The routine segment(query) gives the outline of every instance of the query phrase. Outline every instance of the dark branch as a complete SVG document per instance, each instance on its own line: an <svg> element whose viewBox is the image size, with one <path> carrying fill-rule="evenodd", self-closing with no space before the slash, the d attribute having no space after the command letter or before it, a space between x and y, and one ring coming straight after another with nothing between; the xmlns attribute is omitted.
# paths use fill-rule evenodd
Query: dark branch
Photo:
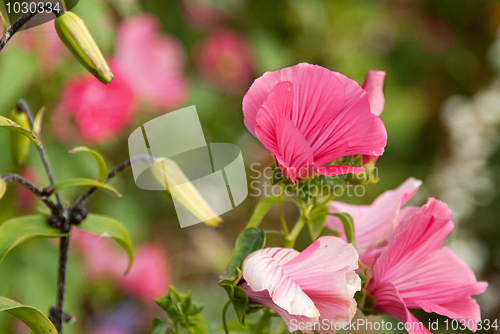
<svg viewBox="0 0 500 334"><path fill-rule="evenodd" d="M104 184L108 182L117 175L126 169L132 165L130 164L141 161L150 163L156 160L155 158L149 155L137 155L123 162L114 169L108 173L107 178L103 182ZM91 187L81 196L77 200L74 204L73 207L81 206L85 205L88 200L98 189L97 187Z"/></svg>
<svg viewBox="0 0 500 334"><path fill-rule="evenodd" d="M52 213L56 215L61 215L59 208L51 201L47 198L50 196L50 193L46 193L42 190L40 190L33 184L18 174L9 173L7 174L0 175L0 177L5 183L14 182L22 186L28 190L32 193L39 199L48 207L50 208Z"/></svg>
<svg viewBox="0 0 500 334"><path fill-rule="evenodd" d="M32 130L33 132L34 122L34 118L29 107L27 103L24 99L20 99L17 103L16 108L17 106L17 110L23 112L26 116L28 120L31 132Z"/></svg>

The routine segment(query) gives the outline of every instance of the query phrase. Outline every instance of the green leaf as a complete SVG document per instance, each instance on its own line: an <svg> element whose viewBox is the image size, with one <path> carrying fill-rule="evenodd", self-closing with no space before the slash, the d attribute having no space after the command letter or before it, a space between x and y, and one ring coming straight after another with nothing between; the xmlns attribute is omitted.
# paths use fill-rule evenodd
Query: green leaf
<svg viewBox="0 0 500 334"><path fill-rule="evenodd" d="M208 326L206 321L204 317L199 314L198 315L192 316L189 319L190 323L190 327L188 329L188 333L191 334L207 334L208 332Z"/></svg>
<svg viewBox="0 0 500 334"><path fill-rule="evenodd" d="M7 221L0 225L0 262L2 261L8 252L18 245L30 239L41 238L53 238L67 236L68 234L64 233L48 224L47 219L39 215L34 215L30 216L27 216L15 218Z"/></svg>
<svg viewBox="0 0 500 334"><path fill-rule="evenodd" d="M227 279L236 279L238 276L237 269L240 265L243 260L250 254L258 250L263 248L265 243L265 232L253 227L248 228L241 232L236 241L234 251L232 257L222 278Z"/></svg>
<svg viewBox="0 0 500 334"><path fill-rule="evenodd" d="M88 186L101 188L110 191L114 193L120 197L122 196L116 189L106 184L99 182L95 180L83 178L74 178L55 183L53 186L54 192L69 188L83 186Z"/></svg>
<svg viewBox="0 0 500 334"><path fill-rule="evenodd" d="M130 236L124 226L119 222L111 217L95 214L89 214L86 219L82 221L82 223L75 226L87 232L104 237L111 237L127 252L129 259L129 264L124 274L128 272L133 261L134 256L133 252L133 248Z"/></svg>
<svg viewBox="0 0 500 334"><path fill-rule="evenodd" d="M249 302L248 296L245 290L240 287L235 285L236 281L231 279L224 279L219 282L219 286L221 286L226 292L233 305L235 311L239 322L244 326L246 318L249 314L258 311L262 307L250 305Z"/></svg>
<svg viewBox="0 0 500 334"><path fill-rule="evenodd" d="M22 127L13 121L9 119L2 116L0 116L0 127L4 127L10 130L15 131L25 136L33 142L38 148L42 148L43 147L42 143L35 133L27 129Z"/></svg>
<svg viewBox="0 0 500 334"><path fill-rule="evenodd" d="M57 331L51 321L40 311L35 308L29 306L23 305L14 301L4 297L0 297L0 311L4 311L12 315L20 320L28 326L36 334L56 334Z"/></svg>
<svg viewBox="0 0 500 334"><path fill-rule="evenodd" d="M164 322L157 318L154 318L153 321L153 330L152 334L165 334L168 327L168 323Z"/></svg>
<svg viewBox="0 0 500 334"><path fill-rule="evenodd" d="M99 171L99 175L98 179L101 183L102 182L107 178L107 166L102 156L96 151L84 146L78 146L80 147L76 147L68 152L74 154L72 153L85 152L91 154L95 160L98 166Z"/></svg>
<svg viewBox="0 0 500 334"><path fill-rule="evenodd" d="M267 197L261 200L257 205L251 217L249 222L247 223L246 228L254 227L258 227L264 217L268 212L274 203L277 203L279 199L279 196L275 196L271 197ZM284 200L293 201L293 199L285 197L281 198Z"/></svg>
<svg viewBox="0 0 500 334"><path fill-rule="evenodd" d="M309 221L308 222L308 226L309 232L313 241L317 239L320 236L323 229L323 225L327 215L328 215L329 207L325 206Z"/></svg>
<svg viewBox="0 0 500 334"><path fill-rule="evenodd" d="M335 216L341 220L345 233L347 241L355 246L355 234L354 223L351 216L349 214L345 213L328 213L331 215Z"/></svg>
<svg viewBox="0 0 500 334"><path fill-rule="evenodd" d="M29 149L30 144L30 140L26 136L15 131L9 131L9 142L11 157L14 166L18 167L22 166ZM28 118L24 112L14 109L8 115L9 119L28 131L29 131L30 126Z"/></svg>

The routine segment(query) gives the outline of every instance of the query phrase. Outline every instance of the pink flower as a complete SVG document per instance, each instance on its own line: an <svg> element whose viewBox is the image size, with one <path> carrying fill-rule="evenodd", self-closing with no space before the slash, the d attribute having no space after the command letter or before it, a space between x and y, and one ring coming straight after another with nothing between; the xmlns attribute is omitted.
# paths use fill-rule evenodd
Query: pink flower
<svg viewBox="0 0 500 334"><path fill-rule="evenodd" d="M54 129L59 138L65 141L74 134L70 125L72 119L76 125L77 131L81 139L89 143L100 143L113 139L130 125L134 111L135 102L133 92L125 80L122 72L115 66L111 66L115 79L108 85L103 85L89 74L71 79L65 85L60 102L52 118Z"/></svg>
<svg viewBox="0 0 500 334"><path fill-rule="evenodd" d="M394 229L402 218L420 209L415 207L401 208L418 190L422 182L413 178L409 178L396 189L387 191L378 196L371 205L356 205L333 201L330 204L330 213L346 213L352 216L355 226L355 231L356 249L363 264L371 266L385 248ZM343 239L345 239L345 235L342 223L336 216L328 216L324 224L324 226L334 231L338 231Z"/></svg>
<svg viewBox="0 0 500 334"><path fill-rule="evenodd" d="M188 92L188 83L183 73L183 67L185 60L185 53L181 44L172 36L160 34L160 24L153 15L140 15L127 20L119 26L118 39L114 62L122 71L123 77L138 98L149 106L158 109L174 109L180 106L186 101Z"/></svg>
<svg viewBox="0 0 500 334"><path fill-rule="evenodd" d="M187 23L194 29L199 31L203 31L212 28L217 25L221 23L224 19L225 13L219 8L211 3L204 0L181 0L181 8L183 16Z"/></svg>
<svg viewBox="0 0 500 334"><path fill-rule="evenodd" d="M275 248L268 248L254 252L247 257L243 264L243 277L246 281L240 286L246 291L251 302L265 305L275 310L283 319L291 332L295 330L292 320L313 325L321 319L334 323L349 323L356 311L356 302L353 297L356 291L361 289L360 277L354 272L358 267L358 256L353 246L336 237L321 237L301 253L293 249ZM316 327L318 333L326 333Z"/></svg>
<svg viewBox="0 0 500 334"><path fill-rule="evenodd" d="M169 265L165 251L161 248L151 244L145 244L138 247L135 256L134 262L128 274L120 278L120 284L125 293L136 298L141 300L146 303L154 303L153 299L162 297L168 293L170 282L170 274Z"/></svg>
<svg viewBox="0 0 500 334"><path fill-rule="evenodd" d="M370 70L367 77L363 83L361 87L365 90L369 97L370 109L372 113L378 116L382 114L384 107L385 103L385 99L383 91L384 81L386 74L384 71ZM378 156L374 155L363 155L363 165L370 162L372 160L377 161Z"/></svg>
<svg viewBox="0 0 500 334"><path fill-rule="evenodd" d="M430 313L434 312L455 319L464 319L467 326L473 331L477 330L475 321L480 320L480 310L478 304L471 296L484 292L487 286L487 282L477 282L472 270L446 247L441 245L454 228L451 211L446 204L431 197L427 203L417 213L403 218L395 229L390 238L388 246L382 253L373 266L372 277L367 289L377 301L375 308L403 322L419 322L409 311L408 308L422 309ZM430 333L426 327L418 329L409 327L408 333Z"/></svg>
<svg viewBox="0 0 500 334"><path fill-rule="evenodd" d="M379 117L371 112L369 96L356 82L340 74L319 66L302 63L297 65L274 72L267 72L253 83L243 100L244 123L247 127L274 155L279 166L283 167L293 182L298 178L303 177L314 171L327 175L362 172L362 168L336 165L322 166L340 157L359 154L379 156L383 153L387 137L385 128Z"/></svg>
<svg viewBox="0 0 500 334"><path fill-rule="evenodd" d="M217 89L230 93L238 93L246 89L254 77L254 59L251 47L246 40L235 32L228 30L221 30L211 34L200 47L194 48L194 52L193 56L197 68L204 80Z"/></svg>

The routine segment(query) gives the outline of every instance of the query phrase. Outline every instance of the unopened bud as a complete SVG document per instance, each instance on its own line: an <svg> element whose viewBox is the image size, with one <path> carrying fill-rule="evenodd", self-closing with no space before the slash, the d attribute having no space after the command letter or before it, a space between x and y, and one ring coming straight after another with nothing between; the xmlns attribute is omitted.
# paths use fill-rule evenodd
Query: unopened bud
<svg viewBox="0 0 500 334"><path fill-rule="evenodd" d="M55 20L55 28L61 40L83 66L104 84L109 84L113 79L113 75L101 52L87 28L83 20L81 19L75 14L71 12L66 12L58 16Z"/></svg>
<svg viewBox="0 0 500 334"><path fill-rule="evenodd" d="M30 139L24 135L19 133L15 131L9 131L9 139L11 158L13 163L16 167L20 167L23 163L29 148L30 143ZM25 113L17 110L10 111L8 118L16 123L20 126L26 129L30 130L30 127L28 119Z"/></svg>
<svg viewBox="0 0 500 334"><path fill-rule="evenodd" d="M155 164L154 173L159 182L166 183L168 184L168 190L173 197L189 212L200 221L211 227L218 228L223 222L221 218L214 211L174 161L167 159L158 159Z"/></svg>
<svg viewBox="0 0 500 334"><path fill-rule="evenodd" d="M5 193L7 188L7 184L5 182L1 177L0 179L0 200L3 197Z"/></svg>

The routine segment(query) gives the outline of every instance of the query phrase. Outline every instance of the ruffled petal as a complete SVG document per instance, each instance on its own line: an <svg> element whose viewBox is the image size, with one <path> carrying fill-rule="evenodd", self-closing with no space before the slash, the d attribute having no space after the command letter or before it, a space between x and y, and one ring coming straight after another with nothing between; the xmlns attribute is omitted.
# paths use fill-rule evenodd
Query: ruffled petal
<svg viewBox="0 0 500 334"><path fill-rule="evenodd" d="M370 70L367 77L361 87L368 93L371 112L379 117L382 113L384 108L385 101L384 92L383 94L384 81L386 74L384 71Z"/></svg>

